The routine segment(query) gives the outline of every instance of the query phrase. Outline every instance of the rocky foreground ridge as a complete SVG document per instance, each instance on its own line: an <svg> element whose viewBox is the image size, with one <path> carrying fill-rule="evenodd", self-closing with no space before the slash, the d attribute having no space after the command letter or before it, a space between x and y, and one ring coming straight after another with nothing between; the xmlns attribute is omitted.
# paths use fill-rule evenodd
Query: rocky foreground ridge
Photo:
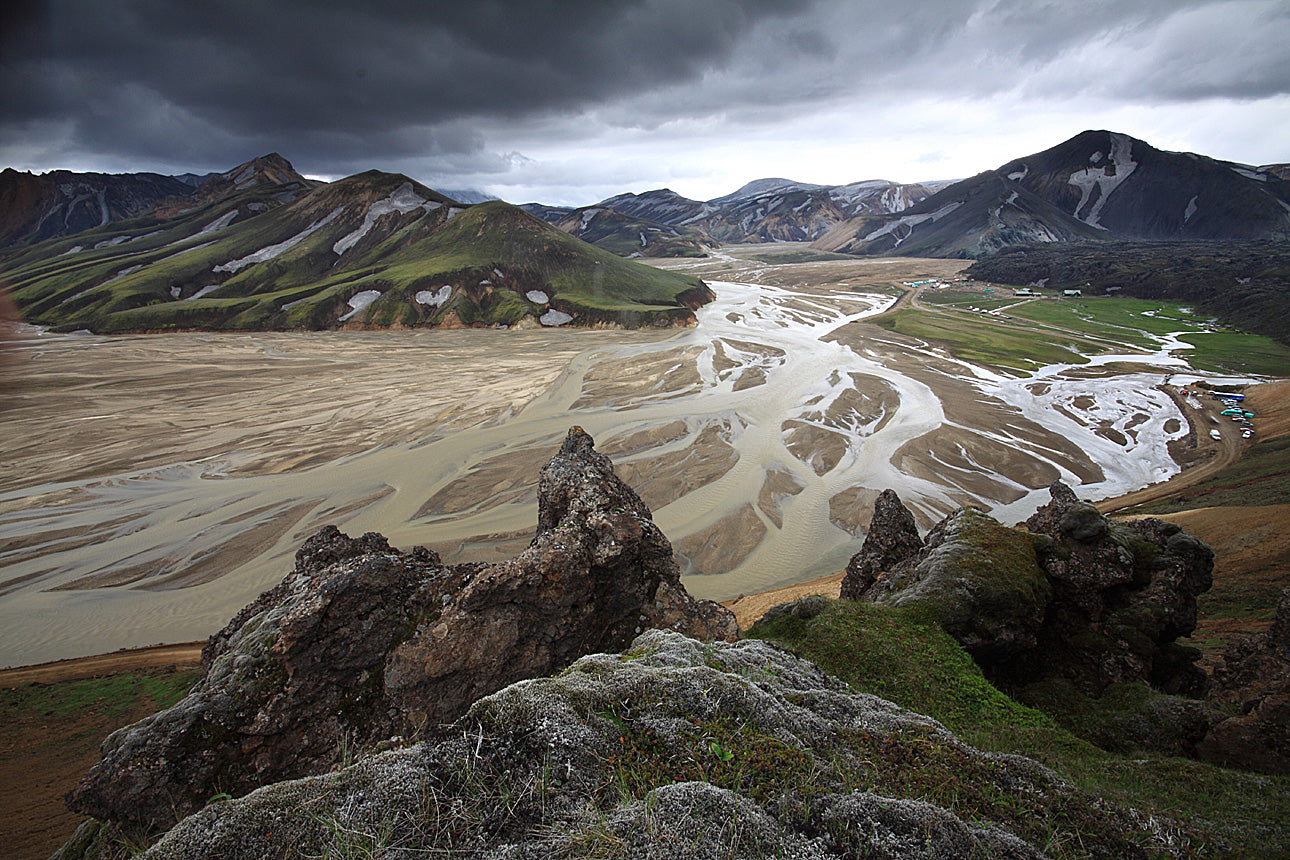
<svg viewBox="0 0 1290 860"><path fill-rule="evenodd" d="M179 704L108 737L101 760L68 797L70 807L90 817L58 857L121 857L127 844L148 845L145 857L413 856L532 857L1035 857L1076 840L1073 856L1137 857L1170 843L1169 827L1084 793L1032 760L975 750L934 720L859 692L778 646L738 638L731 613L685 593L669 544L647 509L578 427L540 475L538 530L527 551L501 564L446 565L426 548L400 553L376 533L350 539L329 526L301 546L293 573L238 614L206 647L201 680ZM961 643L994 682L1025 701L1056 689L1093 701L1126 684L1151 689L1151 697L1114 736L1232 763L1260 732L1274 751L1285 722L1285 633L1290 627L1289 597L1268 640L1233 654L1217 688L1237 706L1202 703L1206 677L1176 640L1195 625L1195 595L1208 587L1213 555L1204 544L1157 519L1114 525L1057 483L1052 501L1021 528L1006 528L974 508L958 510L922 538L894 492L880 496L868 537L848 568L844 597L919 608ZM829 602L817 596L768 613L811 620ZM1169 724L1169 732L1138 732L1142 718ZM1248 690L1260 684L1260 703L1248 708Z"/></svg>
<svg viewBox="0 0 1290 860"><path fill-rule="evenodd" d="M401 554L374 532L352 539L327 526L300 548L293 573L240 612L203 650L202 678L178 705L113 734L103 744L103 759L67 797L76 812L149 831L167 827L220 794L242 795L264 784L326 771L337 764L345 747L360 748L429 732L460 717L473 702L514 682L560 670L587 653L624 649L644 628L666 628L708 640L733 640L738 632L732 613L717 604L692 599L681 584L670 545L637 495L614 474L609 458L595 451L592 438L576 426L540 475L538 531L527 551L501 564L444 565L434 552L420 548Z"/></svg>

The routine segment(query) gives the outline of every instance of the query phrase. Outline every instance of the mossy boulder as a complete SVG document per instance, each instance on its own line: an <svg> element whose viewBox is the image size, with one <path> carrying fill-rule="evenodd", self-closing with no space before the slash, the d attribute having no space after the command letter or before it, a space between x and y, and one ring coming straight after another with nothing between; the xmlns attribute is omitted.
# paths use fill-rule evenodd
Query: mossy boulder
<svg viewBox="0 0 1290 860"><path fill-rule="evenodd" d="M180 823L142 857L253 860L275 856L393 856L708 858L742 857L1039 858L1054 840L1081 846L1075 857L1143 857L1161 841L1131 814L1079 790L1033 760L978 751L932 720L874 696L850 692L842 682L782 649L760 641L706 644L657 629L638 636L626 653L585 656L554 677L514 684L481 700L443 738L373 755L334 773L269 786L243 798L210 805Z"/></svg>
<svg viewBox="0 0 1290 860"><path fill-rule="evenodd" d="M898 567L880 577L868 593L875 602L898 606L918 605L979 660L989 662L1035 648L1052 590L1037 562L1033 541L1027 533L1003 526L977 509L965 508L951 514L930 532L917 565Z"/></svg>
<svg viewBox="0 0 1290 860"><path fill-rule="evenodd" d="M1211 586L1213 554L1209 547L1172 524L1150 519L1124 523L1110 522L1060 481L1050 488L1052 499L1020 528L1005 527L977 508L964 508L950 514L920 541L892 508L892 493L849 569L843 592L865 601L907 608L935 621L970 653L993 683L1012 692L1048 682L1068 686L1090 702L1102 699L1109 688L1126 685L1153 686L1160 696L1204 697L1207 679L1195 663L1199 653L1176 642L1196 627L1196 596ZM1173 703L1163 709L1107 707L1124 715L1123 719L1101 721L1109 728L1096 739L1116 748L1158 743L1135 722L1139 715L1176 721L1155 747L1165 752L1192 751L1204 729L1203 709ZM887 566L875 571L877 559Z"/></svg>

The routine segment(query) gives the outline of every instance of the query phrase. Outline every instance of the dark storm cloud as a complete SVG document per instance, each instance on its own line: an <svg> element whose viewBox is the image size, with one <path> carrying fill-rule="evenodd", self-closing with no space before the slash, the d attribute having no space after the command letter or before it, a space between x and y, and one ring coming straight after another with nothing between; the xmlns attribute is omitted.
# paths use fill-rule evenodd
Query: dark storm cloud
<svg viewBox="0 0 1290 860"><path fill-rule="evenodd" d="M1056 113L1077 98L1117 106L1266 98L1290 92L1290 6L1275 0L940 0L934 3L869 0L500 0L321 2L130 0L10 0L0 22L0 162L42 168L93 163L100 169L221 169L266 151L279 150L307 172L338 175L371 168L483 177L522 169L531 150L564 146L574 158L624 134L670 139L687 158L719 136L828 133L818 116L897 116L903 104L963 105L1012 103ZM899 120L912 128L931 119L912 114Z"/></svg>
<svg viewBox="0 0 1290 860"><path fill-rule="evenodd" d="M7 126L71 119L75 137L91 150L148 152L223 149L239 141L291 141L319 158L363 156L480 151L483 140L453 123L472 117L516 117L577 110L629 90L691 81L726 59L754 23L798 11L804 3L721 0L459 2L240 2L178 3L162 0L107 2L51 2L37 15L27 14L22 42L5 60L2 110Z"/></svg>

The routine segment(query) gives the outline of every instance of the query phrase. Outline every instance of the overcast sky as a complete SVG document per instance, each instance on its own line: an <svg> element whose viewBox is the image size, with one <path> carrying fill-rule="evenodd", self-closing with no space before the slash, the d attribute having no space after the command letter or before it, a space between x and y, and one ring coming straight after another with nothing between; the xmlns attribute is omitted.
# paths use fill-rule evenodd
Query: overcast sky
<svg viewBox="0 0 1290 860"><path fill-rule="evenodd" d="M1290 161L1290 4L1282 0L940 0L933 2L850 0L366 0L362 2L245 0L70 0L46 3L9 0L0 42L0 165L29 170L208 172L276 150L307 175L332 179L373 168L405 174L440 189L476 188L512 201L585 205L619 192L667 187L696 200L720 196L755 178L782 177L828 185L879 178L905 182L965 177L1059 143L1087 127L1122 131L1160 147L1256 164Z"/></svg>

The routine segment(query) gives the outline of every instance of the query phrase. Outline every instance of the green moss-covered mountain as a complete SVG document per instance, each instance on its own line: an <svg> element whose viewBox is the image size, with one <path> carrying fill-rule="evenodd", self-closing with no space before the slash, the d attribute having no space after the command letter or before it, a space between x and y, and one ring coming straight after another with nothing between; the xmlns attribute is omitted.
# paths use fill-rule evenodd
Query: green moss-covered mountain
<svg viewBox="0 0 1290 860"><path fill-rule="evenodd" d="M368 327L545 324L619 324L625 326L687 324L711 294L700 280L650 268L596 249L501 201L466 207L401 175L371 171L319 186L283 204L280 187L264 182L233 183L173 214L126 219L8 253L3 276L26 321L63 330L88 329L98 333L195 329L262 330Z"/></svg>

